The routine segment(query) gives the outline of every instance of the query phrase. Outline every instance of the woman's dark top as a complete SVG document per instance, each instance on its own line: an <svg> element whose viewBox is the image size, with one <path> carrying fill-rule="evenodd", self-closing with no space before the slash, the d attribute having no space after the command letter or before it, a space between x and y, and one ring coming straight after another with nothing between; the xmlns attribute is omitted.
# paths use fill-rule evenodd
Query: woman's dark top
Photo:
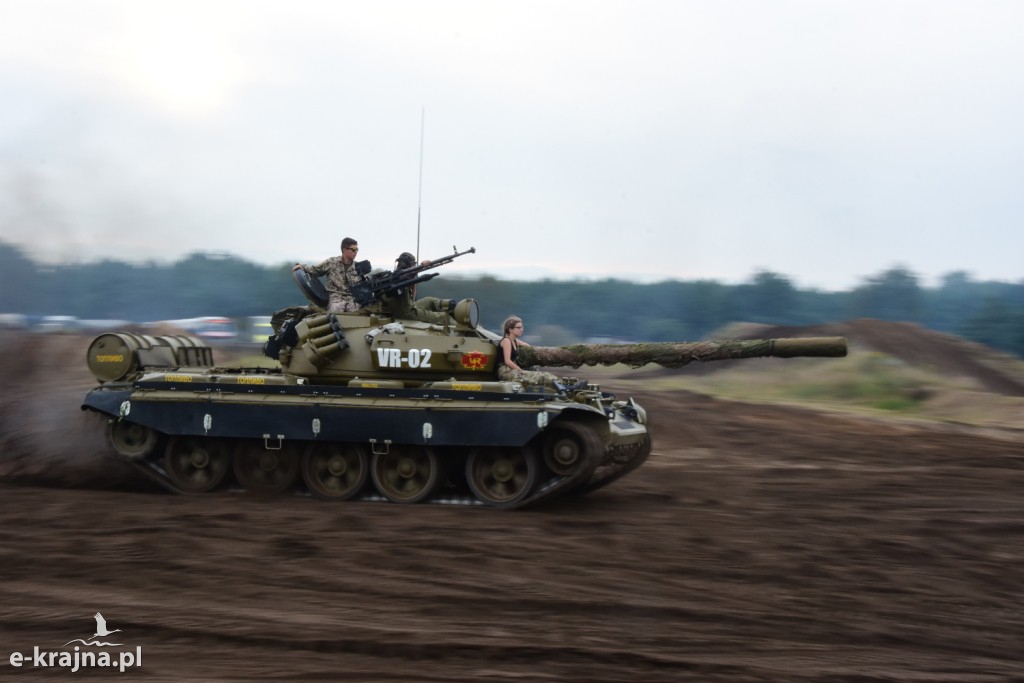
<svg viewBox="0 0 1024 683"><path fill-rule="evenodd" d="M516 341L510 337L507 336L502 339L510 339L511 349L510 357L512 362L518 364L517 357L518 359L518 345ZM498 365L505 365L504 354L499 341Z"/></svg>

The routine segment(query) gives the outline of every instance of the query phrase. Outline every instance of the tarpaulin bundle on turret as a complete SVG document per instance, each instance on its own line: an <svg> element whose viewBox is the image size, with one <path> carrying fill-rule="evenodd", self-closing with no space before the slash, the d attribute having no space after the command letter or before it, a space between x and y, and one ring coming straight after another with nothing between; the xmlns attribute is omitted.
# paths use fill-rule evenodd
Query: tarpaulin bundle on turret
<svg viewBox="0 0 1024 683"><path fill-rule="evenodd" d="M670 368L680 367L694 361L707 361L762 357L843 357L848 351L845 337L822 337L818 338L791 338L781 339L619 344L581 344L558 347L519 347L520 363L525 366L560 367L571 367L624 364L634 368L653 363Z"/></svg>

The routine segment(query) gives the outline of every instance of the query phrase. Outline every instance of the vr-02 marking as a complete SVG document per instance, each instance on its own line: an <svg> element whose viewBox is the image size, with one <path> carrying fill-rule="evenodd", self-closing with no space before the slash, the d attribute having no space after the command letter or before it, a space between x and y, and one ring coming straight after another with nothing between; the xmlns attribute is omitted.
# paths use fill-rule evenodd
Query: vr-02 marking
<svg viewBox="0 0 1024 683"><path fill-rule="evenodd" d="M409 349L406 356L403 356L401 350L396 348L377 348L378 365L382 368L401 368L404 366L411 368L430 368L432 352L430 349Z"/></svg>

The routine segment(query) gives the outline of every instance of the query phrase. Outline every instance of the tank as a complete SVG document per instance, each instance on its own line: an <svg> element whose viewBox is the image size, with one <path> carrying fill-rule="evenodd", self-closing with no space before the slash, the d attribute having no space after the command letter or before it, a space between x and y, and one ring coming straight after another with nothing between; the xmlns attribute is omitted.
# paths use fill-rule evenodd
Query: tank
<svg viewBox="0 0 1024 683"><path fill-rule="evenodd" d="M205 342L190 336L107 333L94 338L87 349L87 364L100 384L88 393L81 408L103 415L113 453L169 490L181 493L207 493L230 484L261 495L297 490L324 500L375 500L402 503L429 502L519 508L562 496L586 494L609 484L639 467L652 452L646 411L632 398L619 398L596 385L565 378L557 390L497 380L498 335L481 327L478 301L445 302L440 317L432 321L394 316L402 290L437 274L422 272L462 255L457 252L423 267L369 274L361 296L366 306L356 313L328 313L322 285L299 271L295 279L311 303L277 312L263 352L277 361L276 367L219 367ZM844 356L845 338L821 338L520 348L520 364L565 368L599 364L682 366L686 362L767 356Z"/></svg>

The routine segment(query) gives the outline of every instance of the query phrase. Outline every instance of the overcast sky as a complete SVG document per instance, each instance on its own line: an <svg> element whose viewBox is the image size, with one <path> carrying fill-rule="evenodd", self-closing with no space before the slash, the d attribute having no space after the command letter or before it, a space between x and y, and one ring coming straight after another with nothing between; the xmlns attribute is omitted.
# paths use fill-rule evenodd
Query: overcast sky
<svg viewBox="0 0 1024 683"><path fill-rule="evenodd" d="M358 238L365 258L387 268L400 251L418 249L422 258L477 247L448 273L489 272L504 278L576 277L748 281L759 269L784 274L800 287L847 289L894 266L908 267L929 287L943 274L963 269L979 280L1024 282L1024 2L923 0L789 1L364 1L0 0L0 238L47 262L173 260L193 251L226 252L264 264L312 262L337 253L342 236Z"/></svg>

